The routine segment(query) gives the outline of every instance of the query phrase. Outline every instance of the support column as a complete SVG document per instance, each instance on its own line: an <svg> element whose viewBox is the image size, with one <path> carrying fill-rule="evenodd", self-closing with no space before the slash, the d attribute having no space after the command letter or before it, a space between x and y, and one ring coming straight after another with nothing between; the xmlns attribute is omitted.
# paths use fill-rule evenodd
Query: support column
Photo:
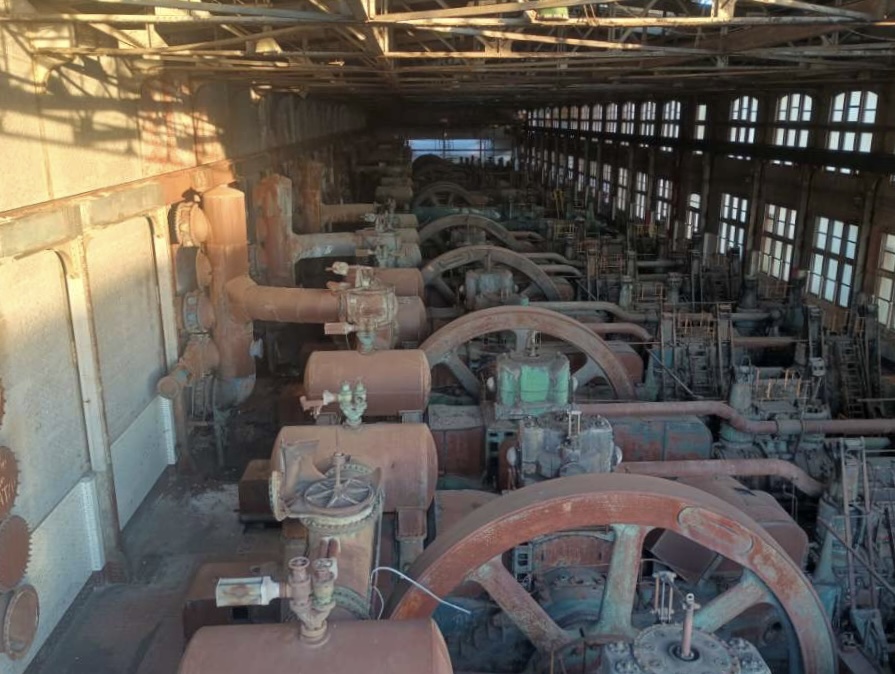
<svg viewBox="0 0 895 674"><path fill-rule="evenodd" d="M63 262L83 409L91 469L95 476L99 526L102 543L104 574L118 582L125 579L128 568L121 544L121 534L111 450L104 407L92 315L92 309L83 239L79 238L55 250Z"/></svg>

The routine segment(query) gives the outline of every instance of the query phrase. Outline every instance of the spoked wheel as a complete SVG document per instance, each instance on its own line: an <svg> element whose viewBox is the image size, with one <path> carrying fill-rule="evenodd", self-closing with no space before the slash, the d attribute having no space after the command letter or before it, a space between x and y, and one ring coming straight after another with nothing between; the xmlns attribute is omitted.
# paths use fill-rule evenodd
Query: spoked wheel
<svg viewBox="0 0 895 674"><path fill-rule="evenodd" d="M771 605L788 623L791 642L790 671L808 674L835 674L837 658L834 637L821 602L806 576L763 528L732 505L694 487L652 477L611 474L594 474L561 478L530 486L488 502L439 535L413 564L408 575L440 598L467 582L477 583L547 659L580 640L582 633L569 632L558 625L506 567L502 556L517 546L557 532L607 526L613 542L598 617L582 631L589 644L633 640L642 631L633 623L646 536L658 529L670 531L734 562L742 569L739 579L702 606L695 616L694 627L704 633L714 633L751 608ZM386 612L392 620L430 617L437 606L436 600L416 587L405 583L391 596Z"/></svg>
<svg viewBox="0 0 895 674"><path fill-rule="evenodd" d="M525 276L528 282L519 294L524 297L528 297L538 292L549 301L561 299L561 295L552 280L542 268L524 256L507 249L491 246L466 246L447 252L425 265L421 271L425 285L431 287L452 306L459 304L458 294L447 282L443 276L448 272L469 265L477 263L487 268L495 264L507 267Z"/></svg>
<svg viewBox="0 0 895 674"><path fill-rule="evenodd" d="M438 182L430 184L418 193L414 198L412 204L413 209L421 207L465 207L472 206L475 200L470 192L458 184L450 182Z"/></svg>
<svg viewBox="0 0 895 674"><path fill-rule="evenodd" d="M462 213L445 216L432 221L419 230L419 242L421 246L426 242L435 240L445 233L457 230L473 230L484 233L487 237L503 246L512 250L520 250L522 246L515 236L501 224L489 218L479 215Z"/></svg>
<svg viewBox="0 0 895 674"><path fill-rule="evenodd" d="M573 373L580 388L599 376L603 377L619 399L633 399L635 395L634 386L624 366L605 342L577 320L546 309L518 306L503 306L472 312L454 321L432 334L420 347L426 354L431 369L440 364L446 365L472 399L479 400L480 383L473 371L460 357L459 352L462 346L474 339L496 332L514 332L517 352L525 350L535 332L554 338L572 345L586 356L586 363Z"/></svg>

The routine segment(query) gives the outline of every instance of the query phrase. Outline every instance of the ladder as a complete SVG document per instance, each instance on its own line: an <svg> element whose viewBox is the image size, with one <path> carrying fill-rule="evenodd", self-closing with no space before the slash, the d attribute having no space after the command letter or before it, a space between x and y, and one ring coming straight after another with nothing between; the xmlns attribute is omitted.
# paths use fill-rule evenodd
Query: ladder
<svg viewBox="0 0 895 674"><path fill-rule="evenodd" d="M864 405L860 400L865 397L865 390L861 368L861 363L853 339L841 339L836 341L836 351L842 395L842 407L840 411L848 418L862 418L865 414Z"/></svg>

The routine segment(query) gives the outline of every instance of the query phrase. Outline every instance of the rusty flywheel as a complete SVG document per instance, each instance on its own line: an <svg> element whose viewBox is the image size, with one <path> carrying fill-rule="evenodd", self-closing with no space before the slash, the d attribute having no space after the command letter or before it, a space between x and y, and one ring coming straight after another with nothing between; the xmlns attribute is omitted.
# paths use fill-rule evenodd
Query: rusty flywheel
<svg viewBox="0 0 895 674"><path fill-rule="evenodd" d="M6 516L11 510L17 495L19 475L17 461L14 453L8 447L0 446L0 519Z"/></svg>
<svg viewBox="0 0 895 674"><path fill-rule="evenodd" d="M30 556L30 533L27 524L23 518L14 515L0 521L0 592L6 592L11 590L21 581L25 574Z"/></svg>
<svg viewBox="0 0 895 674"><path fill-rule="evenodd" d="M743 570L740 579L702 607L696 615L694 626L707 634L715 632L754 605L776 605L790 623L800 659L790 669L808 674L836 674L837 652L834 636L821 601L801 569L759 524L728 503L696 488L657 478L614 474L590 474L545 481L508 494L481 506L441 535L419 556L409 570L410 577L432 592L432 596L406 583L391 598L386 612L393 620L430 617L438 604L433 597L445 597L467 580L479 584L542 653L555 653L580 637L559 627L502 563L502 554L517 546L551 533L600 526L610 526L614 539L599 618L590 634L613 640L631 640L637 633L633 619L645 538L655 528L673 532L737 563Z"/></svg>
<svg viewBox="0 0 895 674"><path fill-rule="evenodd" d="M479 382L472 370L459 358L458 351L462 345L471 340L490 333L507 331L516 333L517 345L527 343L527 335L536 332L561 340L575 347L587 357L586 363L572 374L580 387L599 376L603 376L619 400L635 399L634 385L624 366L607 344L580 322L563 314L545 309L522 306L501 306L468 313L432 334L419 348L425 353L431 369L440 364L445 365L457 379L469 395L475 399L479 397Z"/></svg>

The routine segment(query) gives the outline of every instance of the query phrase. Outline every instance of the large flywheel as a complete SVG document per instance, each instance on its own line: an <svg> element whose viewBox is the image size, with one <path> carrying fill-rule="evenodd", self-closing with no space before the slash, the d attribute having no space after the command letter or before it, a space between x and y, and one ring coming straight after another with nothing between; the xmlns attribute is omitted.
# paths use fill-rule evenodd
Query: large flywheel
<svg viewBox="0 0 895 674"><path fill-rule="evenodd" d="M785 618L793 645L789 671L805 674L833 674L838 670L834 636L823 607L808 578L765 529L735 507L697 488L657 478L614 474L590 474L556 479L524 488L484 504L436 538L408 570L413 579L439 597L448 597L455 589L470 581L480 586L544 656L558 653L583 637L580 631L562 629L505 566L504 554L524 544L558 532L605 527L613 537L599 616L584 635L592 644L635 640L640 631L634 624L635 605L642 583L640 576L647 536L658 529L671 532L735 563L743 570L737 579L704 604L694 617L694 628L711 635L755 607L772 606ZM432 616L438 601L416 587L405 583L392 595L386 612L391 619L411 619Z"/></svg>
<svg viewBox="0 0 895 674"><path fill-rule="evenodd" d="M516 336L516 347L520 352L525 348L534 332L561 340L573 346L586 356L586 363L572 374L580 387L601 375L613 390L618 399L635 399L634 385L625 367L606 342L592 332L577 320L550 310L521 306L502 306L473 312L465 315L432 334L419 348L425 352L431 369L440 364L447 367L471 397L479 399L480 382L468 365L460 357L459 352L462 346L473 339L495 332L513 332Z"/></svg>
<svg viewBox="0 0 895 674"><path fill-rule="evenodd" d="M499 223L489 218L480 215L467 213L460 213L446 216L436 219L422 227L419 231L419 244L422 245L444 233L456 230L476 230L507 248L514 250L519 250L523 247L510 231Z"/></svg>

